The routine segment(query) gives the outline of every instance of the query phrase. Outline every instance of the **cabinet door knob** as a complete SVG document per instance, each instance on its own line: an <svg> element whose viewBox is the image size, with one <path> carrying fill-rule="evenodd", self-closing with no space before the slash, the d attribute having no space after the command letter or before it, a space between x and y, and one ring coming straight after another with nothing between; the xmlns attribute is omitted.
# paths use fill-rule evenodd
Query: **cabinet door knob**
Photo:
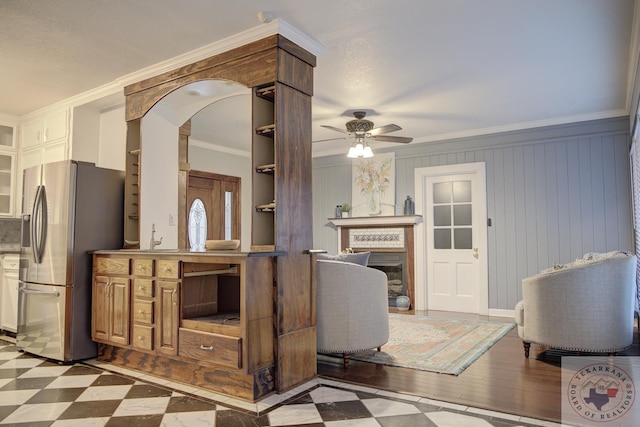
<svg viewBox="0 0 640 427"><path fill-rule="evenodd" d="M138 290L142 291L145 290L145 287L141 285L141 286L138 287Z"/></svg>
<svg viewBox="0 0 640 427"><path fill-rule="evenodd" d="M209 351L213 351L213 346L210 346L200 345L200 349L203 350Z"/></svg>
<svg viewBox="0 0 640 427"><path fill-rule="evenodd" d="M144 339L144 337L142 336L138 336L138 338L136 338L140 341L143 341Z"/></svg>
<svg viewBox="0 0 640 427"><path fill-rule="evenodd" d="M139 312L137 313L141 314L145 314L145 311L141 309L137 311Z"/></svg>

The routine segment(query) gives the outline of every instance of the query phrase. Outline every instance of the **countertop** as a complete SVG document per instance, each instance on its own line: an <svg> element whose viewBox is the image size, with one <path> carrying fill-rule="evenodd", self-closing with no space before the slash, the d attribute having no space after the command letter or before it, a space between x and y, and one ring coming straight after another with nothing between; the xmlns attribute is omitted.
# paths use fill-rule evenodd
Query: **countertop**
<svg viewBox="0 0 640 427"><path fill-rule="evenodd" d="M287 254L284 252L243 252L232 250L204 251L202 252L193 252L186 249L157 249L153 250L145 249L117 249L113 250L97 250L92 253L97 254L122 255L148 255L174 257L210 257L214 256L233 257L244 257L267 256L282 256Z"/></svg>

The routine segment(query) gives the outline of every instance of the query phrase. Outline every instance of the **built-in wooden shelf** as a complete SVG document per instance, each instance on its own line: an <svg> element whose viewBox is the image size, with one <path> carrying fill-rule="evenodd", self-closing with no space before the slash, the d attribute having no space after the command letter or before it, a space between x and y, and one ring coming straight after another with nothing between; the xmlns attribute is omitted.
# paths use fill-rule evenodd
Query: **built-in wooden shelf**
<svg viewBox="0 0 640 427"><path fill-rule="evenodd" d="M256 166L256 172L260 173L264 173L273 174L275 171L275 164L270 164L266 165Z"/></svg>
<svg viewBox="0 0 640 427"><path fill-rule="evenodd" d="M276 208L276 206L275 202L272 202L272 203L260 205L256 206L256 210L259 212L274 212Z"/></svg>
<svg viewBox="0 0 640 427"><path fill-rule="evenodd" d="M266 87L256 89L256 96L266 99L272 102L274 101L275 95L275 85L271 85Z"/></svg>
<svg viewBox="0 0 640 427"><path fill-rule="evenodd" d="M256 133L259 135L270 137L272 138L275 132L275 124L271 124L269 125L261 126L257 128L256 129Z"/></svg>

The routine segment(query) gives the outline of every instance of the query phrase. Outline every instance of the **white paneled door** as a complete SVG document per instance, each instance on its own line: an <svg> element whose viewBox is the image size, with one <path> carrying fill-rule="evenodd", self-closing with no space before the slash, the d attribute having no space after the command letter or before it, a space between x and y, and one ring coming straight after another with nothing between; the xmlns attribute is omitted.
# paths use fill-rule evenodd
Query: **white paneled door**
<svg viewBox="0 0 640 427"><path fill-rule="evenodd" d="M418 256L422 256L422 270L416 283L426 283L426 289L423 293L416 292L417 300L422 295L425 309L487 314L488 308L486 191L484 163L473 163L416 169L416 199L417 209L423 217L423 224L418 233Z"/></svg>

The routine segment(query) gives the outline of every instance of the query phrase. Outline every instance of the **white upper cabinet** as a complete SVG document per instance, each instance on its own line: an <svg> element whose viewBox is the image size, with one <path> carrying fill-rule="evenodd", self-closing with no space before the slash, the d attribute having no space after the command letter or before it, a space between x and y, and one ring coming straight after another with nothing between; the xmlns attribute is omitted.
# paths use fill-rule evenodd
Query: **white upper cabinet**
<svg viewBox="0 0 640 427"><path fill-rule="evenodd" d="M16 127L12 124L4 124L0 123L0 216L12 216L14 212L15 176L15 163Z"/></svg>
<svg viewBox="0 0 640 427"><path fill-rule="evenodd" d="M22 177L22 171L33 166L68 159L68 148L70 137L70 109L66 107L40 115L35 116L23 122L20 127L18 165L17 169L18 173L14 176L14 186L17 199L21 201ZM21 215L22 208L21 203L17 203L14 211L17 216Z"/></svg>
<svg viewBox="0 0 640 427"><path fill-rule="evenodd" d="M13 149L15 148L15 127L11 126L0 124L0 148L4 148Z"/></svg>
<svg viewBox="0 0 640 427"><path fill-rule="evenodd" d="M21 150L40 147L44 144L57 142L67 139L69 134L69 113L67 108L65 108L28 121L22 125L21 142Z"/></svg>
<svg viewBox="0 0 640 427"><path fill-rule="evenodd" d="M44 137L44 143L51 143L68 137L69 133L69 118L68 109L64 109L45 116Z"/></svg>
<svg viewBox="0 0 640 427"><path fill-rule="evenodd" d="M0 151L0 216L12 216L14 213L14 165L15 154L1 153Z"/></svg>
<svg viewBox="0 0 640 427"><path fill-rule="evenodd" d="M22 139L21 144L21 148L24 149L33 148L42 145L44 138L44 119L39 118L30 121L22 125L21 135Z"/></svg>

